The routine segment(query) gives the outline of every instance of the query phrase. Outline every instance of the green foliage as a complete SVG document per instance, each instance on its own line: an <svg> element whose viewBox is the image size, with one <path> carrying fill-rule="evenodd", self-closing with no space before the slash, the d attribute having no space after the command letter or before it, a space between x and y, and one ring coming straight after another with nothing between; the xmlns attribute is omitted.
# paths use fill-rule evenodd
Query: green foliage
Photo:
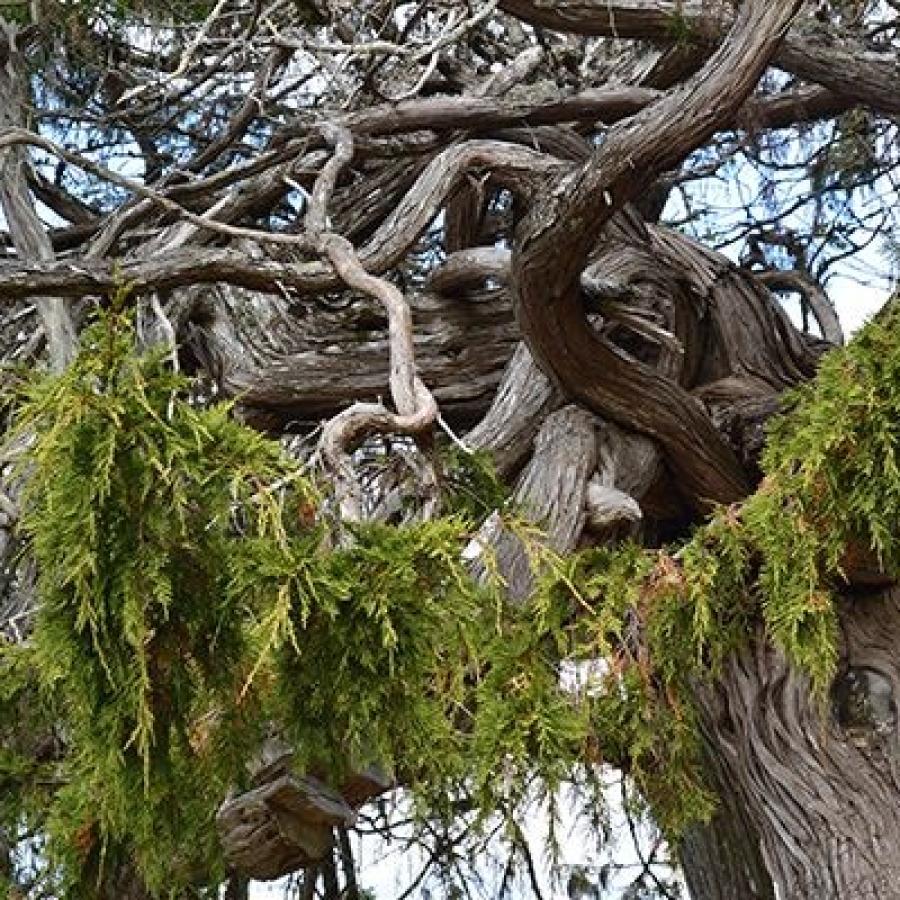
<svg viewBox="0 0 900 900"><path fill-rule="evenodd" d="M518 607L505 603L497 575L475 583L461 552L486 513L505 504L504 492L482 457L462 455L445 463L449 516L410 526L360 525L336 548L318 524L317 493L275 444L234 422L226 405L199 409L187 400L186 384L158 354L136 354L131 320L115 308L87 330L79 356L64 375L32 379L21 396L16 433L34 441L26 463L23 529L37 564L40 611L31 645L0 654L0 784L4 789L0 827L36 820L49 829L62 896L83 897L122 859L135 858L153 891L172 894L188 884L214 885L220 866L211 817L230 787L243 784L245 761L272 724L294 745L298 766L339 784L353 771L374 762L416 789L423 810L448 816L460 795L474 796L482 811L515 815L539 789L548 797L563 780L596 783L590 767L608 761L630 774L670 837L711 813L691 692L761 625L825 695L836 660L836 617L832 592L850 552L870 551L887 572L900 572L898 433L900 412L900 314L892 311L823 363L817 380L790 397L790 413L772 426L761 488L741 505L722 509L680 549L648 552L633 544L557 557L510 521L506 524L530 548L538 578L533 597ZM561 676L563 661L597 670L583 684L567 686ZM56 750L42 754L34 744L55 735Z"/></svg>
<svg viewBox="0 0 900 900"><path fill-rule="evenodd" d="M568 609L576 611L571 629L570 656L588 663L602 660L600 671L585 691L583 703L588 719L584 732L587 760L608 762L629 774L652 806L658 824L674 841L689 823L708 818L715 804L703 777L695 715L686 684L691 673L706 672L710 648L719 644L706 602L695 604L678 568L667 554L651 555L635 544L616 548L585 551L571 560L566 579L550 575L549 593L568 598Z"/></svg>
<svg viewBox="0 0 900 900"><path fill-rule="evenodd" d="M262 613L268 598L241 590L259 561L254 541L268 540L271 556L286 548L280 496L266 487L289 471L275 444L233 422L226 406L202 410L184 400L185 380L169 371L160 354L135 355L133 329L125 316L114 311L86 331L79 356L63 376L37 379L27 386L17 425L19 433L35 436L25 471L23 528L37 564L40 612L33 640L34 663L45 693L59 698L66 712L66 727L73 751L66 760L67 787L59 794L66 813L53 818L66 846L77 845L84 860L96 852L100 862L108 843L128 839L153 884L190 872L189 853L215 856L212 848L192 840L184 850L185 829L208 834L211 810L240 772L250 726L246 709L235 703L247 673L246 624ZM215 739L202 735L207 718L215 720Z"/></svg>
<svg viewBox="0 0 900 900"><path fill-rule="evenodd" d="M483 805L490 808L500 805L513 809L524 799L530 772L540 772L542 790L548 793L573 774L571 769L582 760L589 737L590 699L561 690L559 661L573 654L575 636L569 624L571 609L566 592L557 588L565 571L549 572L531 600L502 628L495 632L487 653L490 663L476 689L477 716L473 736L477 764L475 784Z"/></svg>
<svg viewBox="0 0 900 900"><path fill-rule="evenodd" d="M675 552L646 553L637 547L581 553L568 577L555 587L570 592L570 605L589 604L590 612L579 615L583 632L573 654L605 659L609 665L597 691L591 722L603 756L633 774L666 832L675 837L691 819L707 817L712 805L702 777L702 761L691 698L696 681L716 676L726 658L762 625L768 637L808 674L814 694L823 702L836 670L838 641L835 593L848 563L870 554L879 567L896 578L900 569L900 312L895 306L865 328L849 347L827 355L815 380L787 397L787 413L772 423L763 463L764 479L758 491L740 505L721 509Z"/></svg>
<svg viewBox="0 0 900 900"><path fill-rule="evenodd" d="M460 555L467 538L464 520L450 518L398 528L375 524L355 527L352 544L324 557L315 579L305 578L306 590L291 603L289 629L295 639L282 643L277 661L277 688L284 716L307 768L326 772L338 782L353 770L371 764L392 768L411 784L436 785L460 775L465 729L468 725L466 676L477 671L486 607L484 594L466 572ZM327 690L320 683L327 672Z"/></svg>
<svg viewBox="0 0 900 900"><path fill-rule="evenodd" d="M53 698L42 698L38 685L38 674L33 662L33 655L27 647L12 645L0 645L0 839L6 839L8 848L12 849L14 843L8 836L40 829L46 818L45 811L53 796L56 771L54 757L58 742L56 727L60 710ZM3 859L10 875L22 873L26 878L41 870L43 863L32 854L11 854ZM6 897L3 873L0 871L0 897Z"/></svg>
<svg viewBox="0 0 900 900"><path fill-rule="evenodd" d="M808 674L821 697L827 689L836 665L837 624L833 595L847 561L871 553L880 568L893 576L900 574L900 467L900 312L895 303L879 320L869 323L849 346L826 355L815 380L787 397L787 412L772 423L762 465L764 479L758 491L738 507L721 511L680 553L680 576L696 616L712 599L718 608L702 612L701 619L715 623L689 635L697 653L709 647L718 658L754 615L760 615L770 637ZM726 643L717 650L711 649L710 638Z"/></svg>
<svg viewBox="0 0 900 900"><path fill-rule="evenodd" d="M881 318L868 324L849 346L826 356L815 381L797 391L790 399L789 413L773 425L764 459L765 482L759 491L746 503L742 516L761 559L759 574L763 614L770 634L812 677L817 688L824 692L836 666L836 619L831 592L849 558L872 553L880 567L894 577L900 572L900 532L897 527L900 499L900 313L895 302Z"/></svg>
<svg viewBox="0 0 900 900"><path fill-rule="evenodd" d="M499 478L489 454L483 451L468 452L454 445L442 453L444 484L443 507L445 514L463 516L471 521L481 521L495 510L505 508L509 499L509 491Z"/></svg>
<svg viewBox="0 0 900 900"><path fill-rule="evenodd" d="M738 506L721 510L679 551L659 620L664 625L655 658L668 681L681 673L715 672L720 662L758 619L763 622L770 638L810 676L815 692L823 698L834 674L837 658L837 620L833 596L848 560L870 555L880 568L895 577L900 571L900 531L897 526L900 509L900 339L900 310L892 307L880 320L870 323L848 347L826 355L815 380L786 397L786 413L772 422L762 464L764 479L758 491Z"/></svg>
<svg viewBox="0 0 900 900"><path fill-rule="evenodd" d="M480 784L483 801L509 799L511 813L529 778L552 783L578 762L587 718L583 710L575 715L560 685L548 609L504 609L496 578L481 586L467 573L462 554L474 524L461 513L402 528L370 524L354 528L349 541L334 549L318 523L317 494L275 444L233 421L227 405L201 409L189 403L186 383L159 353L136 354L132 320L115 305L85 332L80 353L64 375L33 377L20 392L15 437L32 436L24 468L23 531L37 565L40 611L28 653L29 689L55 704L51 721L66 735L55 764L57 788L43 799L61 896L85 897L125 859L134 859L152 891L168 896L191 884L213 884L221 871L212 818L229 789L245 781L245 763L272 724L295 746L297 767L340 783L350 772L373 762L390 769L418 791L423 809L437 810L465 785ZM492 724L501 720L511 753L508 783L500 790L490 782L498 746ZM484 512L471 499L491 475L480 459L454 477L469 495L458 506ZM13 720L16 694L23 689L19 664L0 669L0 687ZM25 797L27 755L2 761ZM509 697L491 686L516 680L530 685ZM8 821L22 821L26 806L19 802Z"/></svg>

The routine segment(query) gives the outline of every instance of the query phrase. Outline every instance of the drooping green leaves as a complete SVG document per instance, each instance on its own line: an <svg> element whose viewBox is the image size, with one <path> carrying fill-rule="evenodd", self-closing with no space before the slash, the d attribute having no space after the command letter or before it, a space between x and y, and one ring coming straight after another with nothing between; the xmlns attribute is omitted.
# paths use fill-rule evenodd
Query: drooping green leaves
<svg viewBox="0 0 900 900"><path fill-rule="evenodd" d="M455 514L412 526L359 525L350 543L334 548L319 527L317 490L275 444L233 421L227 406L198 407L161 355L136 353L130 317L113 309L86 331L81 352L66 374L30 380L21 395L15 434L31 442L23 467L23 528L37 565L40 611L31 644L0 656L0 730L11 730L24 707L57 744L35 769L35 747L4 742L0 778L17 796L1 808L5 828L31 820L50 830L60 895L85 896L121 859L134 859L151 888L163 895L186 884L213 885L221 871L212 818L226 791L241 784L263 728L274 727L293 744L298 766L339 783L357 768L376 763L416 789L425 809L447 813L459 795L512 816L540 784L546 792L566 780L597 783L590 767L606 761L628 770L670 836L710 812L691 685L716 675L729 655L760 627L825 691L835 666L835 588L851 553L869 552L888 573L900 569L898 446L900 409L900 316L894 311L868 327L852 346L827 358L815 383L793 395L789 414L772 426L762 487L741 505L721 510L682 547L650 553L635 545L580 552L562 560L544 549L531 560L538 570L535 594L519 607L505 603L496 572L480 584L470 577L462 553L480 519L504 499L488 469L476 458L449 467L459 499ZM594 667L584 684L566 683L565 670Z"/></svg>
<svg viewBox="0 0 900 900"><path fill-rule="evenodd" d="M23 526L37 565L40 611L32 642L43 690L62 699L71 751L66 770L71 784L61 793L71 809L83 806L84 821L76 823L85 859L95 851L94 843L128 838L146 865L162 846L182 844L187 820L202 814L207 833L211 808L241 771L252 716L235 703L247 673L247 625L263 613L269 599L239 590L258 560L244 549L255 540L268 540L271 554L288 553L288 539L280 527L282 496L266 488L290 470L277 445L235 423L224 405L203 410L188 402L185 380L169 371L160 354L135 354L133 330L126 316L111 311L85 333L80 354L63 376L36 379L26 389L17 429L34 441L23 468ZM197 734L209 716L214 730L231 728L224 752L208 753ZM303 492L297 479L291 489Z"/></svg>
<svg viewBox="0 0 900 900"><path fill-rule="evenodd" d="M340 782L371 762L390 770L419 793L424 808L436 809L459 788L481 782L483 796L514 805L525 779L556 780L578 762L587 715L573 709L558 681L552 621L529 633L533 609L507 610L499 604L500 581L475 582L462 559L475 523L461 514L401 528L373 524L357 527L348 546L333 548L320 526L315 489L276 444L233 421L228 406L193 405L184 379L171 372L163 355L137 353L131 317L113 309L86 330L78 357L63 375L37 377L26 384L19 400L16 434L32 444L23 465L23 529L37 565L40 608L31 646L37 685L58 703L64 744L47 824L64 894L87 897L122 859L134 859L151 889L165 894L221 873L212 817L230 788L241 785L263 729L274 727L295 746L297 767ZM489 785L496 754L505 752L492 729L504 719L503 740L530 751L510 757L507 786ZM508 694L490 689L497 679L520 682L525 677L534 687ZM488 478L482 465L472 478L459 479L467 488Z"/></svg>

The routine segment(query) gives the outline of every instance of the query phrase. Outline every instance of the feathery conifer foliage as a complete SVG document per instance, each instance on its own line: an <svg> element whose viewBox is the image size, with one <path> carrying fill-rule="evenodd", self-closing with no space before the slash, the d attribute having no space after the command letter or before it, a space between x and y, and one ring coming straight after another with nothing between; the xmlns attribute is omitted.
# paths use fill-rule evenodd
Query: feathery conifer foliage
<svg viewBox="0 0 900 900"><path fill-rule="evenodd" d="M73 829L76 847L85 858L128 833L148 871L162 877L166 858L181 860L185 830L204 807L211 807L241 771L254 706L237 702L246 674L248 627L266 609L263 594L242 589L259 560L246 549L266 540L272 554L290 552L281 517L282 496L268 487L289 471L275 444L234 422L227 406L198 409L185 398L186 381L169 370L161 353L135 354L129 315L114 309L85 332L79 357L62 377L37 379L27 386L18 421L20 432L35 436L26 464L23 526L37 565L40 612L30 651L42 691L60 700L67 751L57 826ZM291 489L302 494L308 486L292 478ZM210 716L216 720L212 738L206 736Z"/></svg>
<svg viewBox="0 0 900 900"><path fill-rule="evenodd" d="M479 585L468 573L461 552L478 521L458 514L411 526L359 525L349 545L333 547L319 515L316 487L276 444L235 422L227 406L197 407L160 353L137 353L131 318L116 304L86 331L78 359L63 375L37 377L25 387L18 412L19 434L31 434L24 523L37 567L40 612L30 645L3 650L0 686L4 727L27 708L39 735L55 734L56 750L37 771L11 743L0 759L0 776L19 801L3 805L7 820L28 821L49 808L50 857L69 896L82 896L120 853L135 854L150 884L163 894L189 882L208 883L218 857L210 821L226 790L247 780L244 765L265 728L275 724L296 748L298 765L339 781L354 769L377 761L414 788L432 812L465 791L487 811L514 811L536 782L549 792L565 779L591 783L591 766L605 760L621 765L634 777L670 836L711 812L713 800L704 784L688 681L712 675L758 625L825 690L835 669L835 617L831 594L848 547L869 546L887 572L898 570L897 422L900 418L900 312L892 310L824 362L817 380L790 398L790 413L772 428L762 488L742 505L722 509L681 549L649 552L629 545L557 558L545 550L534 557L544 574L530 602L511 609L496 578ZM560 660L606 661L601 677L578 693L560 685ZM485 481L481 463L466 490Z"/></svg>
<svg viewBox="0 0 900 900"><path fill-rule="evenodd" d="M85 331L79 356L63 375L37 377L23 388L15 433L34 435L27 461L24 528L37 566L40 611L29 646L2 650L2 718L18 717L25 695L38 698L59 739L51 792L22 767L24 756L4 753L2 773L20 800L6 811L12 822L39 808L38 793L49 810L50 855L67 896L83 896L119 857L135 856L150 886L166 894L194 881L207 883L220 864L211 819L230 787L246 783L245 766L267 727L276 726L295 744L298 765L339 780L356 767L376 761L416 787L432 809L477 776L482 796L498 803L488 761L498 749L488 737L506 694L480 688L486 671L521 684L530 678L528 653L510 654L507 629L526 636L528 609L514 613L499 606L498 582L479 585L469 576L461 555L474 523L458 515L399 529L381 525L359 526L351 544L334 550L317 514L318 494L296 464L282 455L278 444L235 422L227 405L200 407L190 402L185 378L171 372L161 352L137 353L131 316L116 305ZM545 781L554 781L577 758L577 747L568 745L570 708L555 677L555 655L541 655L539 689L518 699L513 725L520 752L510 768L510 794L536 772Z"/></svg>

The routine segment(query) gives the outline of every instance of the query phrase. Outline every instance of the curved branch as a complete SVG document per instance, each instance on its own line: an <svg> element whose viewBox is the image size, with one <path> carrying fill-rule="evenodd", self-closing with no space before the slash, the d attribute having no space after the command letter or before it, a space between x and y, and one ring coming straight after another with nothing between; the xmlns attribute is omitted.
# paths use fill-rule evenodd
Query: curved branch
<svg viewBox="0 0 900 900"><path fill-rule="evenodd" d="M729 38L693 80L611 132L585 165L539 198L517 236L513 253L513 291L522 332L538 362L575 398L601 414L657 438L694 503L731 502L747 493L747 481L739 461L719 436L699 403L667 377L624 357L594 333L587 322L580 291L580 278L595 240L616 209L638 195L658 173L675 164L714 133L746 99L799 8L800 0L751 0L745 4Z"/></svg>
<svg viewBox="0 0 900 900"><path fill-rule="evenodd" d="M468 446L489 452L499 475L507 477L521 464L527 455L541 423L561 402L561 398L543 372L537 367L527 346L520 342L506 367L490 408L479 423L466 434L465 441Z"/></svg>
<svg viewBox="0 0 900 900"><path fill-rule="evenodd" d="M551 89L546 96L504 97L467 95L423 98L367 109L347 116L338 122L356 135L373 137L428 129L438 133L463 129L482 132L511 127L554 125L571 122L614 124L638 112L662 96L662 91L654 87L628 85L610 87L590 88L562 97ZM815 87L792 92L778 102L780 96L761 98L753 103L757 118L772 127L834 115L852 107L856 101L845 91ZM315 138L313 126L287 126L282 136ZM721 127L731 127L733 122L723 122ZM798 101L789 105L786 100Z"/></svg>
<svg viewBox="0 0 900 900"><path fill-rule="evenodd" d="M382 303L388 315L390 348L390 388L398 413L391 413L383 404L356 403L330 420L324 427L320 443L323 458L335 473L335 489L340 506L342 519L352 521L361 519L361 506L356 479L353 474L349 451L368 435L378 432L391 432L410 435L420 435L432 425L438 413L437 404L432 394L416 374L410 310L401 292L387 280L370 275L362 267L351 244L337 235L325 235L322 239L322 247L338 273L350 287L373 296Z"/></svg>
<svg viewBox="0 0 900 900"><path fill-rule="evenodd" d="M221 284L212 288L202 286L182 298L191 315L184 331L192 355L217 381L224 395L237 398L245 418L266 430L279 429L290 421L314 422L332 416L354 402L389 396L387 322L380 303L358 296L336 311L317 305L306 315L292 313L292 302L282 294L266 296ZM407 293L415 324L414 342L417 372L434 393L442 413L455 429L463 430L488 410L504 368L518 341L508 289L466 291L465 300L428 293Z"/></svg>
<svg viewBox="0 0 900 900"><path fill-rule="evenodd" d="M378 275L399 263L438 213L467 170L490 169L499 183L523 195L545 178L568 171L567 165L543 153L500 141L476 140L451 147L436 156L394 210L357 254L364 269ZM271 260L248 260L245 254L235 251L177 248L150 259L126 260L120 264L121 279L128 281L136 293L200 283L225 282L262 291L279 292L288 288L305 295L339 288L342 282L330 264L318 262L284 264ZM81 259L76 262L9 267L0 264L0 301L38 295L50 288L64 297L106 292L116 285L111 264L102 261ZM187 212L187 221L233 236L247 236L248 229L234 228ZM53 152L55 145L26 131L18 131L7 139L12 143L33 143ZM272 235L273 240L305 247L315 245L310 235ZM183 209L166 196L158 195L165 208Z"/></svg>
<svg viewBox="0 0 900 900"><path fill-rule="evenodd" d="M818 322L824 339L837 346L844 345L844 334L838 317L833 305L819 283L811 276L801 270L772 270L754 273L756 278L772 289L797 292L801 295Z"/></svg>
<svg viewBox="0 0 900 900"><path fill-rule="evenodd" d="M381 303L388 316L390 367L389 385L398 414L391 413L382 404L356 403L325 424L320 443L323 458L335 473L337 494L343 520L361 519L361 503L349 453L363 437L377 431L392 431L418 436L432 425L439 412L434 397L416 373L412 321L410 307L400 290L390 282L366 272L350 242L341 236L327 232L327 206L340 173L353 157L352 135L346 128L328 126L325 136L334 147L333 156L323 168L314 186L307 216L307 229L338 275L348 287L373 297Z"/></svg>
<svg viewBox="0 0 900 900"><path fill-rule="evenodd" d="M685 39L707 45L721 40L734 19L734 5L726 0L554 0L553 4L538 0L501 0L500 7L513 16L529 23L568 33L648 40L672 43ZM803 79L823 85L839 96L852 98L856 104L869 106L891 116L900 112L900 93L895 89L900 75L900 64L894 54L872 52L838 28L817 22L808 24L787 37L775 54L774 61L779 67Z"/></svg>

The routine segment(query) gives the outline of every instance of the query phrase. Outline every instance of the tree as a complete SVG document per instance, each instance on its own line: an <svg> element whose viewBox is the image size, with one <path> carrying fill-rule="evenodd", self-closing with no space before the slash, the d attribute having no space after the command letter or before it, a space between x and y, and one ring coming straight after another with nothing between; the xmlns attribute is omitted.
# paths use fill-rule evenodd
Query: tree
<svg viewBox="0 0 900 900"><path fill-rule="evenodd" d="M621 767L675 846L694 898L900 897L892 852L900 841L896 779L897 601L897 313L890 308L850 348L821 356L844 338L826 287L849 261L896 253L898 17L896 3L780 0L644 2L500 0L474 5L369 2L45 3L0 5L0 202L7 229L0 279L8 375L0 702L3 874L11 896L243 895L247 879L304 869L334 895L333 834L345 858L355 809L399 780L445 825L472 811L505 814L516 846L515 813L535 785L594 784L600 761ZM594 689L574 694L559 683L561 659L605 659ZM799 299L798 326L778 300Z"/></svg>

